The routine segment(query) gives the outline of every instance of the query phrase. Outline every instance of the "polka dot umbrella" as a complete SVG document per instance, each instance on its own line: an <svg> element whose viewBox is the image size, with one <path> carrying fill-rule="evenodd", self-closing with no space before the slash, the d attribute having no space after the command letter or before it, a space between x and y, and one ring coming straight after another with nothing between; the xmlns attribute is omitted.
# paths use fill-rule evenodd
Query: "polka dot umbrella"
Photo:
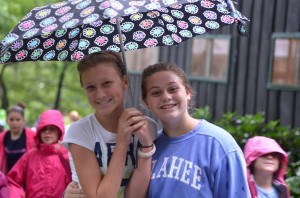
<svg viewBox="0 0 300 198"><path fill-rule="evenodd" d="M124 1L123 0L71 0L35 8L22 19L9 33L1 42L0 63L4 64L9 62L30 61L78 61L85 55L104 50L112 50L118 52L122 52L124 58L124 51L133 50L158 46L167 46L176 45L186 40L198 35L204 34L209 31L214 30L226 25L237 23L239 32L243 35L246 35L245 24L248 19L235 9L231 0L137 0Z"/></svg>

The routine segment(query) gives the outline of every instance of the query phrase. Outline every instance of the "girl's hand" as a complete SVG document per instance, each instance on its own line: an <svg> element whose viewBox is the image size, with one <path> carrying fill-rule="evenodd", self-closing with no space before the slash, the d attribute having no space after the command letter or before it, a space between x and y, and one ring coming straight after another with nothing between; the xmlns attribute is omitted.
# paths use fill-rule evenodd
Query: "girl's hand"
<svg viewBox="0 0 300 198"><path fill-rule="evenodd" d="M81 188L79 188L78 184L76 182L72 181L72 182L68 184L67 188L65 190L63 198L85 198L85 196Z"/></svg>
<svg viewBox="0 0 300 198"><path fill-rule="evenodd" d="M144 132L138 132L141 133L145 133L144 131L147 130L146 128L143 128L146 123L147 125L147 122L145 116L138 110L134 108L127 108L123 113L120 119L119 118L118 131L117 140L117 144L123 144L127 146L130 144L132 135L139 131L140 130L142 130Z"/></svg>
<svg viewBox="0 0 300 198"><path fill-rule="evenodd" d="M144 120L140 122L143 122L142 126L136 130L135 129L134 135L136 135L137 136L139 141L142 146L148 146L152 145L154 140L152 136L152 132L151 130L148 122L147 119Z"/></svg>

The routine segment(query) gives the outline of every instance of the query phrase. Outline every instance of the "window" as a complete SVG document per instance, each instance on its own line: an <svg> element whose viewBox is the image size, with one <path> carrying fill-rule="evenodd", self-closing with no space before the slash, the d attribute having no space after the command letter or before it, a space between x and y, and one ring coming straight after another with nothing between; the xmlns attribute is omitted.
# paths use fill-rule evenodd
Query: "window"
<svg viewBox="0 0 300 198"><path fill-rule="evenodd" d="M231 37L226 35L208 35L206 36L201 36L195 37L192 41L192 51L191 56L190 69L189 73L191 78L196 78L203 79L207 81L213 81L226 82L228 74L229 62L231 42Z"/></svg>
<svg viewBox="0 0 300 198"><path fill-rule="evenodd" d="M147 48L131 51L127 51L125 52L127 67L129 72L142 72L144 68L152 64L154 64L158 62L159 52L159 47L155 47L151 48Z"/></svg>
<svg viewBox="0 0 300 198"><path fill-rule="evenodd" d="M293 34L289 33L277 33L272 36L271 60L270 63L271 63L269 75L269 88L300 88L300 34L298 33Z"/></svg>

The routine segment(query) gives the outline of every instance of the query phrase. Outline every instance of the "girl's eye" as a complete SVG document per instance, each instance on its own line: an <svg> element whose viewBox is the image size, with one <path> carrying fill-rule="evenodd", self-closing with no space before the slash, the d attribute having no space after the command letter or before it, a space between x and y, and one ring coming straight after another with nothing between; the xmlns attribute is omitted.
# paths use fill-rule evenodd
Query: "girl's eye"
<svg viewBox="0 0 300 198"><path fill-rule="evenodd" d="M49 127L45 127L42 131L42 132L46 132L46 131L50 132L54 132L58 130L56 127L52 126L47 126Z"/></svg>
<svg viewBox="0 0 300 198"><path fill-rule="evenodd" d="M94 88L94 86L90 85L88 86L87 87L86 85L85 90L90 91L92 91Z"/></svg>
<svg viewBox="0 0 300 198"><path fill-rule="evenodd" d="M11 118L10 117L9 121L14 122L19 122L20 120L21 119Z"/></svg>
<svg viewBox="0 0 300 198"><path fill-rule="evenodd" d="M154 91L150 94L153 96L159 96L160 95L160 91Z"/></svg>
<svg viewBox="0 0 300 198"><path fill-rule="evenodd" d="M51 131L56 131L56 128L54 127L49 127L48 130Z"/></svg>
<svg viewBox="0 0 300 198"><path fill-rule="evenodd" d="M104 85L102 86L107 87L113 83L111 81L107 81L102 84Z"/></svg>
<svg viewBox="0 0 300 198"><path fill-rule="evenodd" d="M172 87L170 88L169 89L170 93L173 93L175 92L180 88L176 87Z"/></svg>

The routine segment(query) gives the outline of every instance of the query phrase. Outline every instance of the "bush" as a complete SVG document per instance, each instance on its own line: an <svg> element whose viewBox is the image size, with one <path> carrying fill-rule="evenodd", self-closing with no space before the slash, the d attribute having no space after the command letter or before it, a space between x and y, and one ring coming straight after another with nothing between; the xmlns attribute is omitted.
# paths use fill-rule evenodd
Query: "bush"
<svg viewBox="0 0 300 198"><path fill-rule="evenodd" d="M200 118L208 120L221 127L228 131L235 139L243 151L247 139L257 135L269 137L275 139L288 154L289 158L289 162L287 171L286 175L288 184L291 190L291 195L295 197L299 197L300 193L300 176L299 172L300 168L300 128L291 129L280 125L279 121L275 120L271 121L267 123L263 113L259 113L252 115L247 115L241 116L234 112L227 113L223 115L221 119L217 121L212 121L211 118L212 117L208 107L197 109L191 114L196 118Z"/></svg>
<svg viewBox="0 0 300 198"><path fill-rule="evenodd" d="M293 176L289 177L285 180L290 189L291 194L291 198L296 198L300 197L300 171L299 164L300 166L300 161L298 161L293 165L291 166L296 166L298 167L296 172L296 176Z"/></svg>

